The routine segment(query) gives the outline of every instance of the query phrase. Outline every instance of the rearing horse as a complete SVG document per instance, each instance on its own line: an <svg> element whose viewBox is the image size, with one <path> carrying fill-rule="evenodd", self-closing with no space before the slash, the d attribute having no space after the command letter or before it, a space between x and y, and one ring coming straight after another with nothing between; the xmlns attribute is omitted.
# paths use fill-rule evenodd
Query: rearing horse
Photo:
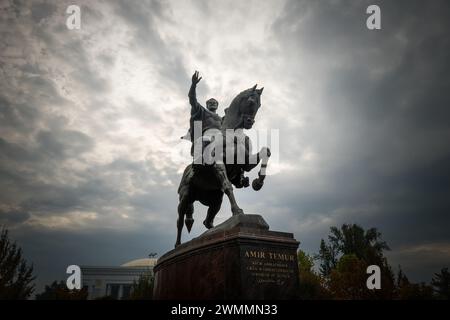
<svg viewBox="0 0 450 320"><path fill-rule="evenodd" d="M243 210L237 205L233 191L233 186L240 188L249 186L249 179L243 175L257 166L263 160L258 178L253 181L252 186L254 190L258 190L262 187L265 176L265 169L270 153L269 148L264 147L256 154L251 154L251 146L249 138L243 133L243 129L251 129L254 123L257 112L261 105L261 97L263 88L259 89L255 86L240 93L234 98L229 107L225 110L225 115L222 121L220 136L215 139L223 139L223 151L220 156L222 161L216 161L211 164L198 164L194 163L187 166L183 174L178 190L179 198L177 228L177 236L175 247L181 243L181 235L184 223L190 233L194 221L193 216L194 209L193 202L199 201L208 208L206 219L202 222L207 229L212 228L214 219L221 206L224 192L229 199L233 215L244 214Z"/></svg>

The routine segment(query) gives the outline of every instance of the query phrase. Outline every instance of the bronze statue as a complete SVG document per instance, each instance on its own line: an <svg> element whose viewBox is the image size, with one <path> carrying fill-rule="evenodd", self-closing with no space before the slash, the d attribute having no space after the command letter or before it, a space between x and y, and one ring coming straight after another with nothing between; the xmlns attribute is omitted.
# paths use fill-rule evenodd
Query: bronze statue
<svg viewBox="0 0 450 320"><path fill-rule="evenodd" d="M193 216L193 202L199 201L208 208L207 215L203 223L207 229L212 228L214 219L221 206L224 192L230 200L232 215L243 214L243 210L237 205L233 191L233 186L240 188L249 186L249 179L243 175L257 166L262 159L259 177L253 181L252 186L254 190L258 190L262 187L265 176L265 169L270 153L269 148L264 147L256 154L251 154L251 145L247 136L243 133L243 129L251 129L254 123L256 114L261 104L260 100L264 88L257 89L257 85L238 94L225 111L225 116L221 119L216 112L218 105L217 99L208 99L206 109L198 103L196 97L196 86L202 79L197 71L192 75L192 83L188 94L191 107L190 129L185 137L192 141L191 153L193 157L193 163L187 166L183 174L178 190L179 198L177 228L177 237L175 247L181 243L181 234L184 223L190 233L194 221ZM207 155L215 156L215 161L211 162L205 161L205 151L209 149L213 152Z"/></svg>

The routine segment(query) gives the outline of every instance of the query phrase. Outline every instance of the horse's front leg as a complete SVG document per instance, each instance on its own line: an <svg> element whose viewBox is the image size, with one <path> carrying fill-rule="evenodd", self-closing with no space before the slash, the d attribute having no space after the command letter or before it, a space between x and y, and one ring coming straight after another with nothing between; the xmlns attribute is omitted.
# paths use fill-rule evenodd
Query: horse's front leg
<svg viewBox="0 0 450 320"><path fill-rule="evenodd" d="M264 147L258 154L258 163L260 158L261 161L262 159L261 168L258 174L258 178L254 179L252 183L252 187L255 191L259 191L262 187L264 183L264 180L266 176L266 170L269 158L271 154L269 148Z"/></svg>
<svg viewBox="0 0 450 320"><path fill-rule="evenodd" d="M225 164L219 164L215 163L213 167L214 167L214 172L219 181L220 182L222 191L226 194L229 199L232 213L233 215L244 214L243 210L238 206L236 200L234 196L233 189L232 185L227 176Z"/></svg>
<svg viewBox="0 0 450 320"><path fill-rule="evenodd" d="M263 163L267 163L268 159L271 155L270 149L267 147L263 147L259 152L255 154L251 154L247 155L246 159L246 163L243 166L244 171L248 172L255 168L255 167L259 165L260 161L263 161Z"/></svg>
<svg viewBox="0 0 450 320"><path fill-rule="evenodd" d="M215 217L219 211L220 209L220 204L218 205L215 204L208 207L207 216L203 222L204 226L208 229L210 229L214 227L213 222Z"/></svg>

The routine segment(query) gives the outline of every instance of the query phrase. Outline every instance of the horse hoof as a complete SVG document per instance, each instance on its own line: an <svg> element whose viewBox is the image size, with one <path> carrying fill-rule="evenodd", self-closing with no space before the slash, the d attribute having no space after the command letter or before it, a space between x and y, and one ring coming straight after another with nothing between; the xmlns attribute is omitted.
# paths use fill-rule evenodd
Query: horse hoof
<svg viewBox="0 0 450 320"><path fill-rule="evenodd" d="M208 229L210 229L214 227L212 223L213 222L210 222L206 220L203 221L204 226Z"/></svg>
<svg viewBox="0 0 450 320"><path fill-rule="evenodd" d="M185 224L189 234L191 230L194 222L194 220L191 216L191 218L186 218L185 220Z"/></svg>
<svg viewBox="0 0 450 320"><path fill-rule="evenodd" d="M262 187L264 183L263 181L258 178L254 179L252 183L252 187L255 191L259 191Z"/></svg>

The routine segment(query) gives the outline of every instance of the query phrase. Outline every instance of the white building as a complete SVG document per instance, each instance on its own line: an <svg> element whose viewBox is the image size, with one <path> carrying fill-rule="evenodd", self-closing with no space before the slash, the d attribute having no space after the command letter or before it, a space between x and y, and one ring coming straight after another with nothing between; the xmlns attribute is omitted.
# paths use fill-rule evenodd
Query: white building
<svg viewBox="0 0 450 320"><path fill-rule="evenodd" d="M149 272L153 272L153 268L156 263L157 259L153 258L147 258L145 259L139 259L128 262L120 266L81 266L82 278L83 287L87 287L88 293L88 299L94 299L107 296L110 296L115 299L127 299L130 295L133 281L138 279L140 275Z"/></svg>

